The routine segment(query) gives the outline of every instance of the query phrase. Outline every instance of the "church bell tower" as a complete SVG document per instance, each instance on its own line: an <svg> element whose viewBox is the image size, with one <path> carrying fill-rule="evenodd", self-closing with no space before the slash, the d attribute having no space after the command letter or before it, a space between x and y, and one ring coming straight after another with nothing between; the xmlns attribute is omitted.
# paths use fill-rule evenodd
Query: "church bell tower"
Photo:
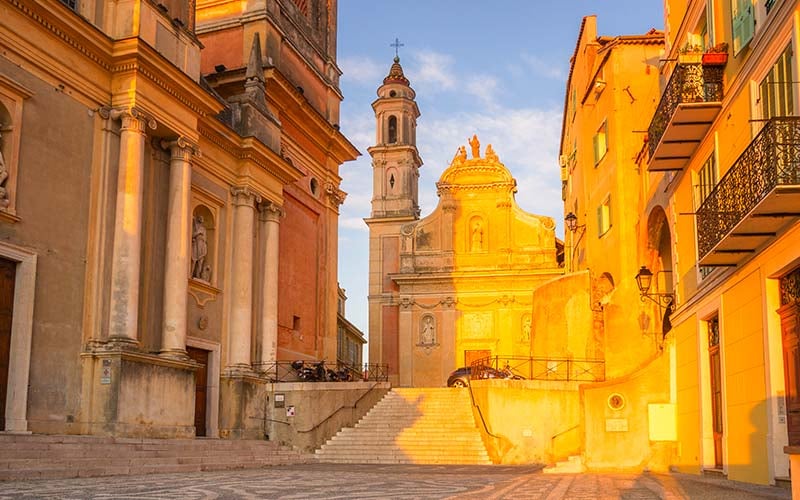
<svg viewBox="0 0 800 500"><path fill-rule="evenodd" d="M409 249L401 248L401 229L419 219L420 211L418 201L419 168L422 164L416 145L416 121L420 114L415 100L415 94L403 72L399 57L395 57L389 73L378 90L378 99L372 103L376 119L376 145L367 149L372 158L373 188L371 216L365 221L369 227L370 237L369 254L369 354L371 363L387 364L389 379L394 385L399 382L400 349L399 328L400 308L399 286L386 276L399 272L401 254Z"/></svg>
<svg viewBox="0 0 800 500"><path fill-rule="evenodd" d="M372 157L373 179L372 218L419 217L418 194L418 170L422 163L416 147L416 121L420 114L415 100L415 93L409 84L409 80L404 76L399 57L395 57L388 75L378 89L378 99L372 103L376 118L376 145L367 149Z"/></svg>

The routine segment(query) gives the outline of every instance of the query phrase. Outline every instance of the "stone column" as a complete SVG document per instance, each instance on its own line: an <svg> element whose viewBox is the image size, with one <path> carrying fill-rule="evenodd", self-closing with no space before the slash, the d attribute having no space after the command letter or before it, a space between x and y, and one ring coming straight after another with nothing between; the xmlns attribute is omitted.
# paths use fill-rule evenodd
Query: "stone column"
<svg viewBox="0 0 800 500"><path fill-rule="evenodd" d="M233 187L231 191L234 205L233 244L230 293L231 300L229 332L228 372L251 372L252 320L253 292L253 265L255 204L261 201L259 196L247 187Z"/></svg>
<svg viewBox="0 0 800 500"><path fill-rule="evenodd" d="M445 385L450 372L454 369L463 366L463 358L459 361L456 360L456 338L457 330L456 326L458 314L456 307L456 301L451 295L442 300L442 320L439 329L440 340L439 341L442 351L441 384Z"/></svg>
<svg viewBox="0 0 800 500"><path fill-rule="evenodd" d="M162 327L161 350L160 355L182 359L186 359L187 305L189 270L191 259L191 219L190 208L191 158L196 149L181 138L172 142L162 141L162 147L170 149L170 171L164 279L164 303Z"/></svg>
<svg viewBox="0 0 800 500"><path fill-rule="evenodd" d="M277 357L278 296L279 242L279 221L284 212L280 207L270 202L260 204L260 229L265 238L262 270L263 270L261 296L262 302L261 306L260 361L266 363L275 361Z"/></svg>
<svg viewBox="0 0 800 500"><path fill-rule="evenodd" d="M138 307L141 258L142 188L144 153L146 133L145 127L147 120L133 108L129 110L112 110L109 114L112 119L121 119L118 174L111 274L111 289L109 323L109 341L134 346L138 345Z"/></svg>

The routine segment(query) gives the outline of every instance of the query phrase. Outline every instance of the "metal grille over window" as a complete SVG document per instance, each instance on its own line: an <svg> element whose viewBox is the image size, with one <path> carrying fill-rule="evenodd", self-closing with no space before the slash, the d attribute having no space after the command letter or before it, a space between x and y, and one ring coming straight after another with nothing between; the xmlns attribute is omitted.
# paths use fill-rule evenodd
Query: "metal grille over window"
<svg viewBox="0 0 800 500"><path fill-rule="evenodd" d="M719 346L719 321L718 317L714 317L708 321L708 339L709 347Z"/></svg>
<svg viewBox="0 0 800 500"><path fill-rule="evenodd" d="M61 2L73 10L77 10L77 0L60 0Z"/></svg>
<svg viewBox="0 0 800 500"><path fill-rule="evenodd" d="M800 302L800 268L797 268L785 276L780 279L781 306L786 305L791 303Z"/></svg>

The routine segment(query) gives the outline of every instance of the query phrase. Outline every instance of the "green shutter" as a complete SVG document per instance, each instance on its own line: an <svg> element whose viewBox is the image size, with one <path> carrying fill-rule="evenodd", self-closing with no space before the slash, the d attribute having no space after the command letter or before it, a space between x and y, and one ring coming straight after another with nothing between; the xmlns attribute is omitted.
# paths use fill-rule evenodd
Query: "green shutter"
<svg viewBox="0 0 800 500"><path fill-rule="evenodd" d="M750 41L753 38L755 29L755 20L752 0L733 0L735 7L732 20L733 28L733 43L734 55L737 55Z"/></svg>

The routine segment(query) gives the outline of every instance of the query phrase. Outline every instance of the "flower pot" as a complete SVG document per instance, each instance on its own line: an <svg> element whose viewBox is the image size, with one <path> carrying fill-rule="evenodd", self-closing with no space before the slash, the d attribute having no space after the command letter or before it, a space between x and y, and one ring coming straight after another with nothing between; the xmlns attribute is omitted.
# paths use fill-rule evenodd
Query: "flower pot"
<svg viewBox="0 0 800 500"><path fill-rule="evenodd" d="M678 64L698 64L702 62L702 53L688 52L690 53L682 53L678 55Z"/></svg>
<svg viewBox="0 0 800 500"><path fill-rule="evenodd" d="M728 54L726 53L704 53L702 56L702 64L709 66L721 66L727 64Z"/></svg>

